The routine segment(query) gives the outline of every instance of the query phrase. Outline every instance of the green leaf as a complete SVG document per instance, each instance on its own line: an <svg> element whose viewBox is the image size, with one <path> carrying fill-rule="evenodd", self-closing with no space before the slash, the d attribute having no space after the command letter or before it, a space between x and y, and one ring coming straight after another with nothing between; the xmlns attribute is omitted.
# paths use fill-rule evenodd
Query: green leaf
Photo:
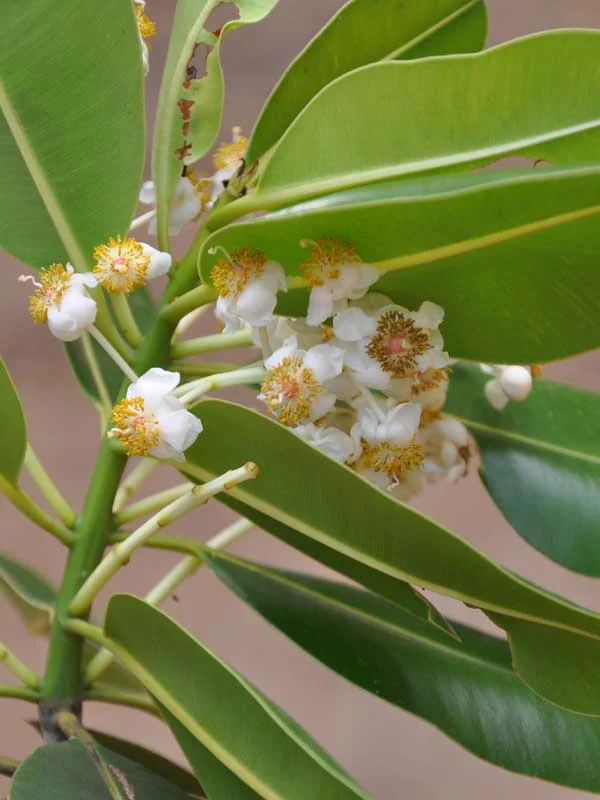
<svg viewBox="0 0 600 800"><path fill-rule="evenodd" d="M375 9L372 0L352 0L347 2L288 67L267 101L254 130L247 154L247 163L252 163L274 145L304 107L318 91L336 78L356 68L376 61L420 58L426 56L478 51L483 46L487 30L487 17L484 3L479 0L434 0L424 3L420 0L399 4L397 0L379 0Z"/></svg>
<svg viewBox="0 0 600 800"><path fill-rule="evenodd" d="M552 663L554 650L547 645L553 628L567 629L581 642L582 656L573 668L579 675L583 670L595 684L598 698L597 665L597 648L600 643L600 617L538 587L498 565L455 534L374 487L350 469L333 461L301 440L278 423L244 407L218 400L208 400L197 404L196 409L204 424L203 436L186 453L188 461L183 470L198 480L208 480L237 464L250 460L258 464L261 473L258 479L231 490L231 496L322 544L385 574L452 597L490 612L504 615L503 625L509 633L516 619L531 621L530 648L541 659ZM573 707L580 708L581 702L577 689L562 672L557 674L554 688L544 681L539 689L552 702L555 691L566 706L564 695L572 693ZM560 650L561 640L557 629L555 649ZM538 690L533 673L526 679ZM227 431L227 446L223 447L223 431ZM544 646L538 645L537 631Z"/></svg>
<svg viewBox="0 0 600 800"><path fill-rule="evenodd" d="M97 387L89 367L82 341L78 340L64 344L69 362L82 389L95 404L101 404ZM93 339L90 343L93 349L109 395L112 400L116 401L124 378L122 370L115 363L102 347ZM141 287L127 297L135 318L142 333L147 333L155 318L156 307L146 287Z"/></svg>
<svg viewBox="0 0 600 800"><path fill-rule="evenodd" d="M159 242L168 250L168 213L170 201L185 164L192 164L208 152L215 142L221 126L224 97L224 78L220 58L221 42L228 32L263 19L276 4L278 0L231 0L238 10L239 18L226 23L217 36L203 29L210 14L221 0L179 0L177 7L159 99L153 152L152 171L157 190L158 228ZM199 78L187 74L187 67L194 59L197 45L204 45L207 49L205 72Z"/></svg>
<svg viewBox="0 0 600 800"><path fill-rule="evenodd" d="M27 436L26 425L22 408L18 394L3 360L0 357L0 477L12 484L16 484L24 460L27 444Z"/></svg>
<svg viewBox="0 0 600 800"><path fill-rule="evenodd" d="M206 748L169 712L161 706L161 712L163 716L198 777L201 778L210 799L219 800L219 798L233 798L237 800L256 800L262 796L255 792L226 767Z"/></svg>
<svg viewBox="0 0 600 800"><path fill-rule="evenodd" d="M40 634L46 634L50 629L52 621L56 599L56 590L42 575L28 566L4 554L0 554L0 590L19 614L31 633Z"/></svg>
<svg viewBox="0 0 600 800"><path fill-rule="evenodd" d="M144 159L144 127L142 74L140 46L131 2L108 0L92 9L78 0L65 0L49 4L44 0L28 0L27 4L9 3L2 6L2 29L9 31L0 53L0 179L0 246L22 261L37 266L69 259L79 270L87 270L93 246L126 229L136 206Z"/></svg>
<svg viewBox="0 0 600 800"><path fill-rule="evenodd" d="M107 640L98 634L98 643L106 644L125 665L130 665L146 688L178 721L234 774L265 798L288 800L317 797L329 800L366 796L353 782L302 729L237 673L161 612L132 596L116 595L109 602L105 626Z"/></svg>
<svg viewBox="0 0 600 800"><path fill-rule="evenodd" d="M598 72L589 65L600 63L600 31L551 31L519 39L478 54L440 57L413 61L378 63L359 68L331 83L310 102L285 133L265 167L256 191L235 208L223 210L223 214L282 206L330 192L394 178L445 169L462 169L513 154L546 159L559 163L592 163L600 157L600 100L594 90Z"/></svg>
<svg viewBox="0 0 600 800"><path fill-rule="evenodd" d="M273 569L216 552L205 561L238 596L299 645L336 672L371 693L426 720L473 753L501 767L571 787L600 793L600 777L594 763L600 743L600 720L564 711L541 700L526 688L512 670L510 651L504 641L455 622L462 644L452 640L386 602L357 589L310 576Z"/></svg>
<svg viewBox="0 0 600 800"><path fill-rule="evenodd" d="M286 525L225 493L219 497L220 501L256 524L256 525L307 556L335 571L342 574L389 601L401 607L404 611L432 624L451 635L456 636L454 629L429 600L410 584L385 574L369 566L300 533Z"/></svg>
<svg viewBox="0 0 600 800"><path fill-rule="evenodd" d="M147 800L189 800L189 795L139 764L99 745L95 748L98 755L107 766L116 781L119 794L111 794L102 778L101 774L88 749L76 738L68 742L40 747L19 766L10 787L10 800L82 800L110 800L115 797L121 797L125 800L132 798Z"/></svg>
<svg viewBox="0 0 600 800"><path fill-rule="evenodd" d="M185 769L158 753L150 750L136 743L95 730L90 729L91 736L105 748L141 765L190 795L196 797L204 797L203 793L196 777Z"/></svg>
<svg viewBox="0 0 600 800"><path fill-rule="evenodd" d="M600 395L573 387L544 380L535 380L532 393L526 402L510 403L502 412L492 408L484 396L484 384L491 379L476 366L463 363L454 367L446 410L461 419L475 437L482 460L482 479L494 501L518 533L533 546L558 563L570 569L587 575L600 576L600 544L597 534L597 510L600 500Z"/></svg>
<svg viewBox="0 0 600 800"><path fill-rule="evenodd" d="M600 168L543 168L518 173L500 171L463 175L429 176L416 180L374 185L332 195L258 219L220 229L207 240L199 261L204 281L209 281L216 258L209 250L219 245L231 252L242 246L260 249L282 264L288 274L296 275L307 254L299 241L333 235L354 244L365 261L379 266L384 274L373 288L405 306L416 308L426 299L437 302L446 310L441 332L452 356L496 363L532 363L565 357L598 346L596 327L589 321L600 316L600 279L596 254L600 249ZM296 289L280 296L278 312L299 317L306 313L307 289Z"/></svg>

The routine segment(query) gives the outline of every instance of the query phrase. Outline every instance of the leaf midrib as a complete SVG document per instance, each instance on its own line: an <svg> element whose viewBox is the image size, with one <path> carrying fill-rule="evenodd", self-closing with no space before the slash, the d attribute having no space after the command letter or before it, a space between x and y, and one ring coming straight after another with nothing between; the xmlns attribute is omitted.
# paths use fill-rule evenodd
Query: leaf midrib
<svg viewBox="0 0 600 800"><path fill-rule="evenodd" d="M459 18L468 11L477 5L482 4L482 0L469 0L464 5L449 14L437 23L431 26L421 33L414 37L403 45L381 58L380 61L397 59L399 56L413 48L433 35L447 25Z"/></svg>
<svg viewBox="0 0 600 800"><path fill-rule="evenodd" d="M497 428L455 414L450 415L468 427L472 428L485 432L541 450L554 453L585 462L591 463L600 466L600 456L595 456L571 449L539 439L535 439L512 431L507 431L501 428Z"/></svg>
<svg viewBox="0 0 600 800"><path fill-rule="evenodd" d="M346 603L318 590L293 581L290 577L266 570L259 565L245 561L242 565L243 568L298 591L307 596L323 600L350 615L365 620L390 631L397 636L409 638L445 653L486 668L516 676L513 670L506 666L487 661L477 656L447 646L442 643L396 625L373 614ZM230 561L239 564L237 560L229 557L224 558L214 550L214 560Z"/></svg>

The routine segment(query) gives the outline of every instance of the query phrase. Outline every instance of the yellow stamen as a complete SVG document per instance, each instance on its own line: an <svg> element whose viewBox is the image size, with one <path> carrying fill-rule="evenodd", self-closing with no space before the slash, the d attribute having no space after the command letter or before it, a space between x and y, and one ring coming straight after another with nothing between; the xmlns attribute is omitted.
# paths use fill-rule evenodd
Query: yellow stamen
<svg viewBox="0 0 600 800"><path fill-rule="evenodd" d="M543 376L543 370L541 365L539 364L532 364L530 367L532 378L536 379L544 377Z"/></svg>
<svg viewBox="0 0 600 800"><path fill-rule="evenodd" d="M266 258L265 254L259 250L253 250L243 247L234 252L231 257L225 251L225 256L217 261L211 272L211 280L221 297L233 297L237 298L250 281L259 279L263 275Z"/></svg>
<svg viewBox="0 0 600 800"><path fill-rule="evenodd" d="M379 472L385 472L391 479L400 479L409 472L420 466L423 462L423 453L421 445L413 438L407 445L394 445L387 441L371 444L361 437L362 454L357 464Z"/></svg>
<svg viewBox="0 0 600 800"><path fill-rule="evenodd" d="M430 391L439 387L448 381L448 368L430 368L425 371L414 376L411 388L411 394L416 397L423 393Z"/></svg>
<svg viewBox="0 0 600 800"><path fill-rule="evenodd" d="M156 23L147 17L142 6L136 5L135 8L135 13L139 34L145 39L155 36L156 32Z"/></svg>
<svg viewBox="0 0 600 800"><path fill-rule="evenodd" d="M425 427L429 425L435 421L441 419L443 415L439 409L435 409L427 407L423 407L421 412L420 421L420 427Z"/></svg>
<svg viewBox="0 0 600 800"><path fill-rule="evenodd" d="M271 369L264 381L261 388L261 395L270 410L283 425L294 427L308 420L313 406L318 396L325 392L311 369L304 367L302 357L298 355L283 358L281 362Z"/></svg>
<svg viewBox="0 0 600 800"><path fill-rule="evenodd" d="M150 256L144 253L142 245L132 238L122 239L120 235L115 239L111 237L108 242L95 248L93 254L94 259L97 263L93 271L99 283L109 292L119 294L127 294L145 284L150 260Z"/></svg>
<svg viewBox="0 0 600 800"><path fill-rule="evenodd" d="M196 219L204 212L211 198L211 189L212 185L209 177L197 174L194 168L191 167L186 170L186 176L192 184L196 193L201 200L202 208Z"/></svg>
<svg viewBox="0 0 600 800"><path fill-rule="evenodd" d="M49 308L59 303L70 286L73 271L66 268L63 264L54 263L39 272L39 281L31 279L36 288L29 300L29 311L35 323L40 324L47 322ZM31 276L21 276L19 280L23 281L29 280Z"/></svg>
<svg viewBox="0 0 600 800"><path fill-rule="evenodd" d="M142 456L147 455L150 449L158 444L160 437L160 425L154 414L146 410L143 397L129 398L122 399L114 408L112 418L116 427L109 432L109 436L119 439L125 447L129 455L137 455Z"/></svg>
<svg viewBox="0 0 600 800"><path fill-rule="evenodd" d="M417 369L416 357L426 352L430 346L430 339L427 331L416 326L414 322L398 310L392 309L382 314L378 321L377 331L367 346L366 351L369 356L378 361L382 368L397 378L411 377Z"/></svg>
<svg viewBox="0 0 600 800"><path fill-rule="evenodd" d="M241 134L241 129L236 126L232 130L233 138L231 143L222 143L213 156L213 162L215 170L232 169L237 170L242 165L248 145L248 139Z"/></svg>
<svg viewBox="0 0 600 800"><path fill-rule="evenodd" d="M357 264L363 262L353 245L347 244L336 238L324 237L317 241L303 240L299 244L304 247L310 246L310 256L303 262L299 266L307 282L312 286L323 286L326 280L334 280L340 277L340 266L347 264Z"/></svg>

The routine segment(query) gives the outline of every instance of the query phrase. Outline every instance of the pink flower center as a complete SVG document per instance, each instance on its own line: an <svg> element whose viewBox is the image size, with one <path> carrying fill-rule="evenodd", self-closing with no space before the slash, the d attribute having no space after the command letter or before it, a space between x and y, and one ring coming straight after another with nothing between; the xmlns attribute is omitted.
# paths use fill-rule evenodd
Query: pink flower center
<svg viewBox="0 0 600 800"><path fill-rule="evenodd" d="M404 354L407 350L407 342L405 336L395 335L390 338L388 345L388 349L390 353L395 354Z"/></svg>

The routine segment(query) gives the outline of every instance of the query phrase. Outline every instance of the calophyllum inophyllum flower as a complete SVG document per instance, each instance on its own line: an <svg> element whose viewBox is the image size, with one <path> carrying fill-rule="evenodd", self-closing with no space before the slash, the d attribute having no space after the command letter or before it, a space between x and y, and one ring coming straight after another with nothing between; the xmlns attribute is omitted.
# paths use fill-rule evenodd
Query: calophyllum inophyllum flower
<svg viewBox="0 0 600 800"><path fill-rule="evenodd" d="M338 239L325 237L317 241L304 240L299 244L310 248L310 256L298 266L311 288L307 316L307 324L313 326L319 325L332 316L334 312L343 310L349 300L356 300L364 296L368 289L381 275L375 266L363 263L355 247Z"/></svg>
<svg viewBox="0 0 600 800"><path fill-rule="evenodd" d="M93 256L96 263L93 272L99 284L109 292L115 294L127 294L144 285L147 281L166 274L170 269L172 262L170 254L160 251L145 243L141 243L130 237L123 239L118 235L116 239L111 237L107 243L97 246L94 250Z"/></svg>
<svg viewBox="0 0 600 800"><path fill-rule="evenodd" d="M247 323L254 327L264 327L272 318L277 300L277 291L286 289L286 276L279 262L268 260L262 251L249 249L244 247L230 255L226 252L216 263L211 272L211 280L219 294L215 309L215 316L224 323L224 333L240 330ZM214 253L216 249L208 252Z"/></svg>
<svg viewBox="0 0 600 800"><path fill-rule="evenodd" d="M426 300L416 313L394 304L386 305L374 311L368 312L356 305L335 315L333 322L335 337L346 352L345 364L351 370L356 381L371 388L385 390L392 379L413 378L417 373L445 367L449 362L448 354L443 351L443 339L438 329L443 319L443 308Z"/></svg>
<svg viewBox="0 0 600 800"><path fill-rule="evenodd" d="M529 395L533 385L531 369L520 365L482 365L482 369L493 377L485 384L484 391L488 401L496 410L502 410L511 401L524 401Z"/></svg>
<svg viewBox="0 0 600 800"><path fill-rule="evenodd" d="M207 197L204 192L202 182L195 182L187 175L179 179L170 204L168 220L168 231L170 236L177 236L185 225L194 220L201 214L207 201ZM153 181L147 181L142 184L139 196L139 203L156 206L156 190ZM157 235L157 222L155 216L148 225L148 232L152 235Z"/></svg>
<svg viewBox="0 0 600 800"><path fill-rule="evenodd" d="M289 427L294 427L308 423L318 419L332 409L336 401L336 395L327 389L327 383L340 374L343 368L343 351L329 344L316 345L308 350L299 349L296 336L292 336L264 362L268 373L263 382L259 396L281 423Z"/></svg>
<svg viewBox="0 0 600 800"><path fill-rule="evenodd" d="M40 324L47 323L51 333L59 339L67 342L76 340L95 323L97 309L96 301L88 294L87 289L97 286L97 279L90 273L76 273L71 265L53 264L47 268L40 270L38 281L32 276L19 276L21 281L31 281L36 288L29 301L29 309L34 322Z"/></svg>
<svg viewBox="0 0 600 800"><path fill-rule="evenodd" d="M113 421L115 426L108 435L121 440L129 455L152 456L158 458L183 459L185 450L192 445L203 428L200 420L185 408L181 401L171 393L179 385L180 379L179 373L167 371L161 368L151 368L136 381L129 386L125 398L116 405L113 411Z"/></svg>

